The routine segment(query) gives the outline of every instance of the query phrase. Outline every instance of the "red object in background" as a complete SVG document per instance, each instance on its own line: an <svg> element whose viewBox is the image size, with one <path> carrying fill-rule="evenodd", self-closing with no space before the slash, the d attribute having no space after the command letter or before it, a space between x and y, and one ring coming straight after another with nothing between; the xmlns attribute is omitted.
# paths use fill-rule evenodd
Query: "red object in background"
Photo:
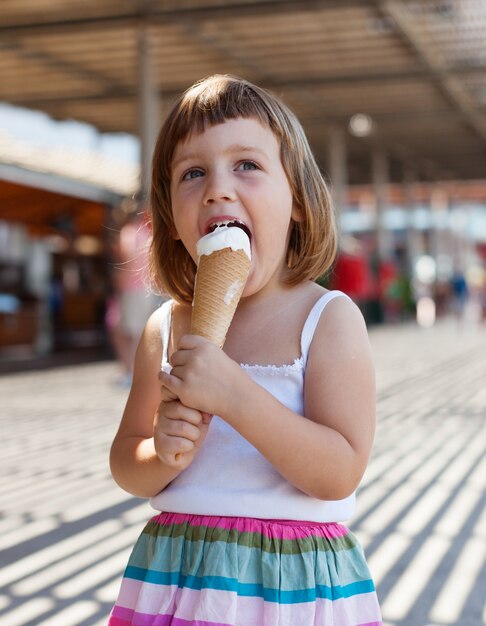
<svg viewBox="0 0 486 626"><path fill-rule="evenodd" d="M476 245L476 249L478 253L485 262L486 260L486 243L477 243Z"/></svg>
<svg viewBox="0 0 486 626"><path fill-rule="evenodd" d="M345 253L341 253L338 257L331 278L331 285L333 289L337 289L342 291L351 297L354 301L366 301L374 298L376 294L376 290L370 268L366 259L353 255Z"/></svg>
<svg viewBox="0 0 486 626"><path fill-rule="evenodd" d="M379 294L381 299L386 299L390 294L389 292L391 287L398 277L397 269L394 263L390 261L384 260L380 262L379 269L379 275L378 279L379 285Z"/></svg>

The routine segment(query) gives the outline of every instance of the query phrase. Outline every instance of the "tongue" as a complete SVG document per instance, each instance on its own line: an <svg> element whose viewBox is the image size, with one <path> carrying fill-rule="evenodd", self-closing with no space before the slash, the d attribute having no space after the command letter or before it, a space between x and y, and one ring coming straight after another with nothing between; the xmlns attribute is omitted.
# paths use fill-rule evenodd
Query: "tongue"
<svg viewBox="0 0 486 626"><path fill-rule="evenodd" d="M244 231L250 240L251 240L251 234L248 228L248 227L241 223L235 221L227 224L228 229L229 228L239 228Z"/></svg>

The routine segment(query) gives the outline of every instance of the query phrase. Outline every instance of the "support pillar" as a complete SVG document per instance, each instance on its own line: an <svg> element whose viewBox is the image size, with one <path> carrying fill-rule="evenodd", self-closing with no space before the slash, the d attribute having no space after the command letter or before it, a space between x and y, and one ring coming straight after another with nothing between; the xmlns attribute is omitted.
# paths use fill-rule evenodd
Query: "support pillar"
<svg viewBox="0 0 486 626"><path fill-rule="evenodd" d="M431 229L431 254L435 261L439 270L443 257L450 254L447 235L449 204L449 198L446 189L438 183L433 185L430 196L430 208L432 220Z"/></svg>
<svg viewBox="0 0 486 626"><path fill-rule="evenodd" d="M347 187L348 182L347 159L346 134L344 130L335 126L331 131L329 143L329 156L330 172L333 198L338 220L345 208Z"/></svg>
<svg viewBox="0 0 486 626"><path fill-rule="evenodd" d="M388 205L389 168L387 155L384 149L378 146L374 146L372 154L372 176L376 207L376 236L378 260L385 260L389 255L389 243L387 234L384 223L384 213Z"/></svg>
<svg viewBox="0 0 486 626"><path fill-rule="evenodd" d="M146 204L150 193L152 156L161 120L160 111L160 101L156 84L153 54L153 35L147 21L142 21L138 35L138 122L141 152L140 194L142 203Z"/></svg>
<svg viewBox="0 0 486 626"><path fill-rule="evenodd" d="M413 272L413 266L417 251L416 248L416 235L413 222L414 216L415 205L414 186L417 182L417 178L416 171L409 165L405 164L403 174L403 184L404 206L407 216L407 220L405 236L407 261L407 267L409 275L412 276Z"/></svg>

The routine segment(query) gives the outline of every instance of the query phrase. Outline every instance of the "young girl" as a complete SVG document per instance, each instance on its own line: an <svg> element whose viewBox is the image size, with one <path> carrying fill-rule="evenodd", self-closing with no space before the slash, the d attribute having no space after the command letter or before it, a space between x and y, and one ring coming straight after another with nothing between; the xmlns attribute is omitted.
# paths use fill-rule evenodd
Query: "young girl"
<svg viewBox="0 0 486 626"><path fill-rule="evenodd" d="M150 497L152 506L161 512L149 521L131 555L109 625L288 626L377 626L382 624L375 590L359 544L341 521L349 519L354 509L355 492L367 464L374 432L374 375L365 325L357 307L341 292L328 292L313 281L331 266L337 245L330 197L298 120L277 97L243 80L215 75L191 87L174 106L161 130L154 153L151 204L153 228L152 262L159 285L173 296L149 319L137 352L132 389L110 456L113 476L122 488L139 497ZM237 220L251 235L252 269L223 350L189 332L196 263L196 242L218 223Z"/></svg>

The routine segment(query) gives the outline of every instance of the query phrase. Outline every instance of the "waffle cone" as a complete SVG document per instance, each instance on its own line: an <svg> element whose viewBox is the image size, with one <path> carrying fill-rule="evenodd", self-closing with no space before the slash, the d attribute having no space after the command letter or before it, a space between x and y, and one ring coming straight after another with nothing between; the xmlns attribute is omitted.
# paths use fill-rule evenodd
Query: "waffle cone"
<svg viewBox="0 0 486 626"><path fill-rule="evenodd" d="M191 324L191 334L196 334L204 337L221 347L223 346L227 333L250 271L251 261L243 250L233 250L228 247L214 252L210 255L201 256L196 277Z"/></svg>

